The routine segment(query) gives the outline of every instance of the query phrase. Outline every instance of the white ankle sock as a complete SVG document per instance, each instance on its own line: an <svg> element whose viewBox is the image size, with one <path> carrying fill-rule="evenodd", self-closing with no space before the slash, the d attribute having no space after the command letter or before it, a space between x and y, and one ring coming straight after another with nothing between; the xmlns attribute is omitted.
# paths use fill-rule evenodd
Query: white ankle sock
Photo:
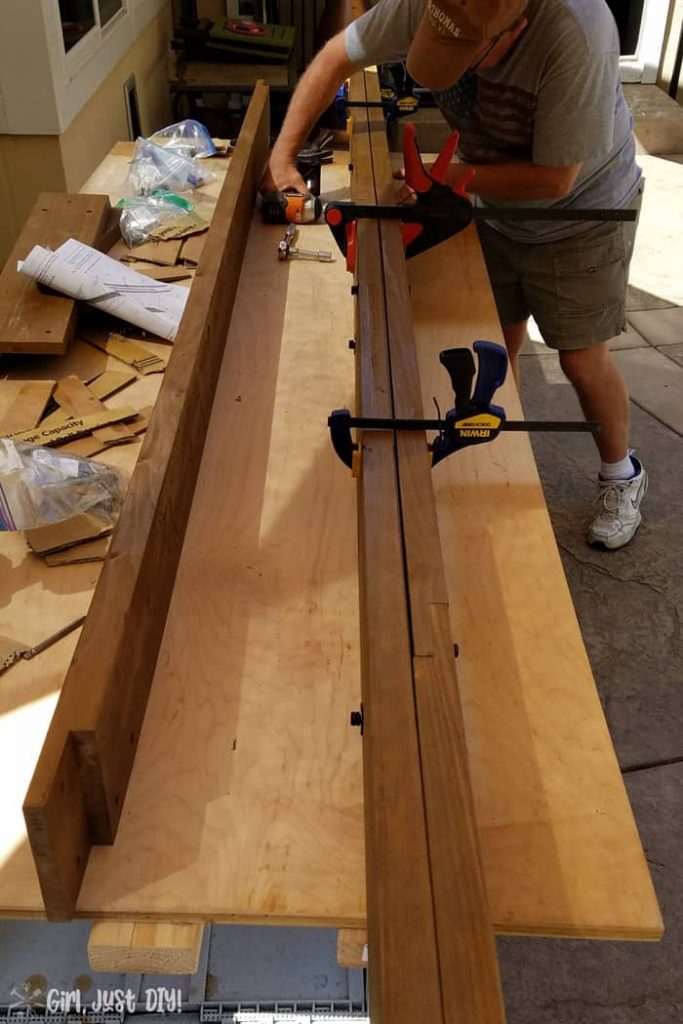
<svg viewBox="0 0 683 1024"><path fill-rule="evenodd" d="M601 462L600 477L604 480L625 480L630 479L636 475L636 470L629 453L625 458L618 462L614 463Z"/></svg>

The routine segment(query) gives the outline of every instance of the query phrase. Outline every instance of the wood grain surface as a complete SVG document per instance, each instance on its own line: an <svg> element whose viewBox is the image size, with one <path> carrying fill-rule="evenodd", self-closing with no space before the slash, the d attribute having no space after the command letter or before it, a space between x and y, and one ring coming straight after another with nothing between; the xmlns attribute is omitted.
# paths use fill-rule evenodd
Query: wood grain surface
<svg viewBox="0 0 683 1024"><path fill-rule="evenodd" d="M110 209L108 197L101 195L42 193L38 198L0 276L0 353L49 354L58 355L64 353L73 336L76 322L76 301L70 298L41 290L35 281L16 270L17 261L25 259L34 246L39 245L55 249L71 238L96 247L105 230Z"/></svg>
<svg viewBox="0 0 683 1024"><path fill-rule="evenodd" d="M228 344L237 362L221 373L193 510L136 761L115 845L93 849L77 910L79 917L366 926L361 741L346 717L360 702L354 484L330 448L324 422L331 408L353 405L352 300L344 264L278 264L274 255L281 232L255 219L252 226ZM566 585L528 438L511 433L440 463L433 474L449 594L452 634L461 647L458 671L486 881L494 927L500 933L643 940L661 936L661 917ZM3 674L0 690L0 914L11 917L46 916L20 808L78 636L74 633L33 661L21 661ZM502 341L476 231L470 230L408 263L425 414L433 416L432 394L446 409L453 394L437 353L479 338ZM18 534L0 534L0 632L32 645L86 611L101 567L95 564L46 569ZM59 377L75 372L85 380L122 364L76 339L59 363ZM133 144L121 143L85 186L118 198ZM107 404L149 405L161 377L139 379ZM345 154L340 164L323 170L327 195L348 198ZM138 445L106 451L104 461L131 470ZM30 378L55 379L55 360L32 358ZM511 379L499 393L510 418L522 414ZM326 227L307 226L311 248L332 248ZM0 416L21 387L14 378L0 392Z"/></svg>
<svg viewBox="0 0 683 1024"><path fill-rule="evenodd" d="M386 687L385 678L395 675L385 661L386 635L399 647L400 623L361 604L361 635L368 650L377 645L380 654L371 670L364 658L362 682L364 704L373 706L365 727L364 758L366 784L368 937L373 969L369 972L370 1001L378 1021L412 1022L431 1005L427 1019L462 1024L499 1024L504 1018L500 980L483 874L449 622L448 599L430 462L424 433L408 432L384 437L395 449L395 478L400 498L398 523L393 526L382 506L359 506L360 532L397 533L398 557L392 573L400 573L409 614L405 637L410 652L403 729L393 722L382 751L376 733L384 730L383 719L394 718L399 697L396 686ZM358 277L384 301L384 370L378 349L378 330L360 330L359 345L373 354L361 359L368 379L361 378L361 391L376 390L390 401L389 413L404 418L420 416L422 400L404 247L398 223L379 222L380 259L358 267ZM394 824L392 833L374 828L374 803L394 808L412 782L420 794L417 805L425 829L428 885L423 901L414 905L411 922L399 921L393 899L377 900L377 891L396 886L404 892L412 888L413 871L404 853L415 841L415 827L409 822ZM352 144L353 182L359 173L369 170L378 204L397 204L382 109L372 109L354 117ZM379 607L386 603L381 590L394 594L398 583L376 547L369 547L360 559L361 596L369 580ZM351 79L351 98L380 101L378 74L366 70ZM437 974L412 978L432 934L435 944ZM371 467L363 454L361 493L371 486ZM403 752L412 742L418 755L416 763L407 762ZM359 291L359 314L362 326L364 293ZM359 261L365 239L358 237Z"/></svg>
<svg viewBox="0 0 683 1024"><path fill-rule="evenodd" d="M193 285L155 410L78 646L24 803L24 814L49 918L71 917L92 842L111 842L116 832L139 736L182 545L236 289L255 196L267 154L269 123L269 91L262 85L255 90L205 247L204 271Z"/></svg>

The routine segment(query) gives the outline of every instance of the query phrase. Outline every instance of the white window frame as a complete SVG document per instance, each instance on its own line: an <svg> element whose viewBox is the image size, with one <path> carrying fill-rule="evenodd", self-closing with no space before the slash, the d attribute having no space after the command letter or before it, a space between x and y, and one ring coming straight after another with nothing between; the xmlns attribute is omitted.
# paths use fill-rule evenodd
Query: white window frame
<svg viewBox="0 0 683 1024"><path fill-rule="evenodd" d="M40 0L43 10L52 77L59 115L59 132L64 131L136 40L150 21L168 4L168 0L124 0L123 6L103 28L100 24L99 3L94 3L96 24L68 53L64 47L58 0Z"/></svg>
<svg viewBox="0 0 683 1024"><path fill-rule="evenodd" d="M664 0L645 0L639 36L635 54L623 56L620 60L621 80L626 83L636 83L651 84L656 82L662 53L668 15L669 4Z"/></svg>
<svg viewBox="0 0 683 1024"><path fill-rule="evenodd" d="M95 20L94 26L67 52L64 45L58 0L49 0L45 16L46 26L49 36L55 32L61 54L56 46L53 51L56 59L60 55L59 70L64 80L68 81L76 77L81 70L106 43L110 36L123 28L125 23L129 18L131 0L123 0L123 7L102 27L100 20L99 0L89 0L93 5Z"/></svg>

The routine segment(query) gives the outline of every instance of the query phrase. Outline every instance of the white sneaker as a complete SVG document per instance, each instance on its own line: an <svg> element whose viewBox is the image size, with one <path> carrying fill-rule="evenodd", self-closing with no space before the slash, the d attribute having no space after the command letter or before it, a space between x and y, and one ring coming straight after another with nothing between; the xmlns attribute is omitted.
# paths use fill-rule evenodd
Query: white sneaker
<svg viewBox="0 0 683 1024"><path fill-rule="evenodd" d="M623 481L599 480L600 496L600 510L590 527L588 534L588 543L612 550L620 548L631 541L640 525L642 519L640 507L648 488L648 475L636 456L630 455L637 474L633 478Z"/></svg>

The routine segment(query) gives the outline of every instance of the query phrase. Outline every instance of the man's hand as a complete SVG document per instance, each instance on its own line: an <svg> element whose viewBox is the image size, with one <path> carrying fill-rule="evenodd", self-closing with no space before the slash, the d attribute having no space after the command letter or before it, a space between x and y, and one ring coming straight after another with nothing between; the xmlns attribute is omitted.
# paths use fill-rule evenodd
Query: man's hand
<svg viewBox="0 0 683 1024"><path fill-rule="evenodd" d="M330 40L317 55L299 82L290 105L279 137L273 149L269 165L261 183L261 191L282 191L293 189L305 195L309 192L302 177L296 167L296 156L311 130L322 114L332 102L340 86L357 67L348 60L343 31Z"/></svg>
<svg viewBox="0 0 683 1024"><path fill-rule="evenodd" d="M309 191L296 165L296 161L288 158L280 158L274 151L260 185L260 192L283 192L289 190L294 190L304 195L308 195Z"/></svg>

